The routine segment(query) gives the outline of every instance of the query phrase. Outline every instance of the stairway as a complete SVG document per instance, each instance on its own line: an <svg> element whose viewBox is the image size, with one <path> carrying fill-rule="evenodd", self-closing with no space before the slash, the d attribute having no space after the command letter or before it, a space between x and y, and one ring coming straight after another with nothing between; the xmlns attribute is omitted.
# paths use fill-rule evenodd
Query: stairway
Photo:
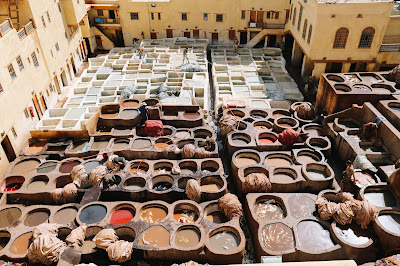
<svg viewBox="0 0 400 266"><path fill-rule="evenodd" d="M96 26L90 26L94 28L95 28L100 32L112 42L115 44L116 42L116 38L114 38L105 33L102 29Z"/></svg>
<svg viewBox="0 0 400 266"><path fill-rule="evenodd" d="M18 4L18 0L8 0L8 15L11 20L12 23L14 28L16 28L18 31L20 28L19 13Z"/></svg>
<svg viewBox="0 0 400 266"><path fill-rule="evenodd" d="M267 31L268 30L264 29L261 31L248 42L243 46L246 48L252 48L263 38L267 35Z"/></svg>

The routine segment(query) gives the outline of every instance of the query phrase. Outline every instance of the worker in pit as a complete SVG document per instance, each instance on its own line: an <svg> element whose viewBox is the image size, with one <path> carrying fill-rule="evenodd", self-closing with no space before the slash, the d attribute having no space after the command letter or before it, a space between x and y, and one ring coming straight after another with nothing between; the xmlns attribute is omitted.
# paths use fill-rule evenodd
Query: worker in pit
<svg viewBox="0 0 400 266"><path fill-rule="evenodd" d="M340 185L340 188L342 192L348 192L352 193L352 184L356 185L355 184L356 180L354 173L354 168L351 161L347 160L349 161L346 161L346 170L342 172L342 176L343 175Z"/></svg>
<svg viewBox="0 0 400 266"><path fill-rule="evenodd" d="M189 62L189 60L187 55L188 51L188 48L184 48L183 53L183 63L181 64L185 64L185 60L186 60L188 64Z"/></svg>
<svg viewBox="0 0 400 266"><path fill-rule="evenodd" d="M237 54L238 54L238 50L239 42L237 37L235 37L234 42L234 53Z"/></svg>

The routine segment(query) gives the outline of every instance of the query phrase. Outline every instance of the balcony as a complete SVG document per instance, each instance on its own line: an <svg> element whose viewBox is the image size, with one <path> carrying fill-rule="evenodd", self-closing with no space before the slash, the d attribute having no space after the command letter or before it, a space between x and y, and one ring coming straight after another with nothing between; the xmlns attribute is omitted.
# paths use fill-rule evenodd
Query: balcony
<svg viewBox="0 0 400 266"><path fill-rule="evenodd" d="M263 23L258 23L248 22L248 28L251 29L284 29L285 25L286 24L281 24Z"/></svg>
<svg viewBox="0 0 400 266"><path fill-rule="evenodd" d="M103 18L98 17L94 18L94 24L98 26L101 26L103 24L120 24L120 19L118 18L113 19L107 18Z"/></svg>
<svg viewBox="0 0 400 266"><path fill-rule="evenodd" d="M34 26L32 21L31 21L20 29L17 33L20 40L24 39L27 36L35 29L35 26ZM14 28L12 24L10 19L8 19L3 22L3 23L0 24L0 37L2 37L4 36Z"/></svg>
<svg viewBox="0 0 400 266"><path fill-rule="evenodd" d="M400 52L400 43L397 43L393 44L381 44L380 51L381 52Z"/></svg>

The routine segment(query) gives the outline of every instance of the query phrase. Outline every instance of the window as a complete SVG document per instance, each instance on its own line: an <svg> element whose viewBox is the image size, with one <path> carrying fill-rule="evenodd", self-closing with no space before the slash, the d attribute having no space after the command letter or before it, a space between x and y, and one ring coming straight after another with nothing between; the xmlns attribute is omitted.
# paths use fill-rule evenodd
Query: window
<svg viewBox="0 0 400 266"><path fill-rule="evenodd" d="M98 16L104 16L104 14L103 10L98 9L97 12Z"/></svg>
<svg viewBox="0 0 400 266"><path fill-rule="evenodd" d="M293 5L292 3L290 11L290 19L292 19Z"/></svg>
<svg viewBox="0 0 400 266"><path fill-rule="evenodd" d="M302 19L303 7L301 6L300 8L298 22L297 29L299 32L300 28L301 21Z"/></svg>
<svg viewBox="0 0 400 266"><path fill-rule="evenodd" d="M293 27L295 25L296 17L296 11L297 11L295 7L293 14L293 18L292 23Z"/></svg>
<svg viewBox="0 0 400 266"><path fill-rule="evenodd" d="M53 86L52 84L49 84L49 88L52 93L54 91Z"/></svg>
<svg viewBox="0 0 400 266"><path fill-rule="evenodd" d="M182 21L187 21L187 13L182 13L181 15Z"/></svg>
<svg viewBox="0 0 400 266"><path fill-rule="evenodd" d="M139 20L139 18L138 13L130 13L131 19L132 20Z"/></svg>
<svg viewBox="0 0 400 266"><path fill-rule="evenodd" d="M55 48L57 52L58 51L60 50L58 42L55 44Z"/></svg>
<svg viewBox="0 0 400 266"><path fill-rule="evenodd" d="M154 20L154 13L151 13L151 19Z"/></svg>
<svg viewBox="0 0 400 266"><path fill-rule="evenodd" d="M245 17L246 11L241 11L241 19L245 19Z"/></svg>
<svg viewBox="0 0 400 266"><path fill-rule="evenodd" d="M350 31L346 28L342 27L336 31L335 38L333 46L333 48L345 48L349 32Z"/></svg>
<svg viewBox="0 0 400 266"><path fill-rule="evenodd" d="M375 30L371 27L367 27L369 28L364 29L361 35L361 36L358 48L370 48L374 35Z"/></svg>
<svg viewBox="0 0 400 266"><path fill-rule="evenodd" d="M266 18L269 19L271 18L271 13L269 10L266 14Z"/></svg>
<svg viewBox="0 0 400 266"><path fill-rule="evenodd" d="M208 14L204 14L204 20L207 21L208 19Z"/></svg>
<svg viewBox="0 0 400 266"><path fill-rule="evenodd" d="M161 20L161 13L158 13L158 20Z"/></svg>
<svg viewBox="0 0 400 266"><path fill-rule="evenodd" d="M12 64L11 63L8 67L8 69L9 73L13 80L14 79L17 77Z"/></svg>
<svg viewBox="0 0 400 266"><path fill-rule="evenodd" d="M22 60L20 56L18 56L16 60L20 70L21 72L24 68L24 66Z"/></svg>
<svg viewBox="0 0 400 266"><path fill-rule="evenodd" d="M58 5L59 12L61 12L61 8L60 3L56 4Z"/></svg>
<svg viewBox="0 0 400 266"><path fill-rule="evenodd" d="M275 19L279 19L279 13L281 12L275 12Z"/></svg>
<svg viewBox="0 0 400 266"><path fill-rule="evenodd" d="M49 22L51 22L50 16L48 11L47 10L46 14Z"/></svg>
<svg viewBox="0 0 400 266"><path fill-rule="evenodd" d="M31 56L32 57L32 61L33 61L35 67L38 67L39 65L36 55L36 54L34 51Z"/></svg>
<svg viewBox="0 0 400 266"><path fill-rule="evenodd" d="M14 137L15 138L17 138L17 134L14 127L12 127L11 130Z"/></svg>
<svg viewBox="0 0 400 266"><path fill-rule="evenodd" d="M26 107L24 110L25 117L28 118L29 118L29 113Z"/></svg>
<svg viewBox="0 0 400 266"><path fill-rule="evenodd" d="M304 22L303 29L302 38L305 39L306 35L307 25L308 23L307 18Z"/></svg>
<svg viewBox="0 0 400 266"><path fill-rule="evenodd" d="M1 95L4 91L0 83L0 93Z"/></svg>
<svg viewBox="0 0 400 266"><path fill-rule="evenodd" d="M311 37L312 31L312 25L310 25L308 34L307 43L310 44Z"/></svg>
<svg viewBox="0 0 400 266"><path fill-rule="evenodd" d="M44 16L41 16L42 23L45 28L46 26Z"/></svg>
<svg viewBox="0 0 400 266"><path fill-rule="evenodd" d="M216 22L223 22L223 15L221 14L217 14L216 17Z"/></svg>

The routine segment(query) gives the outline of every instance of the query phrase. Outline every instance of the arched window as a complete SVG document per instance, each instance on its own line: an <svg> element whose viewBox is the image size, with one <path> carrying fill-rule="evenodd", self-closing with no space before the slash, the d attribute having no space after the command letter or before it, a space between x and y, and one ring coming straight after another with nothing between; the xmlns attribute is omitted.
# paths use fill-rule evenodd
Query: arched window
<svg viewBox="0 0 400 266"><path fill-rule="evenodd" d="M296 11L297 11L295 7L293 14L292 26L293 25L295 25L296 17Z"/></svg>
<svg viewBox="0 0 400 266"><path fill-rule="evenodd" d="M349 30L347 28L343 27L339 29L338 29L336 33L334 42L333 47L334 48L345 48L347 40L349 34Z"/></svg>
<svg viewBox="0 0 400 266"><path fill-rule="evenodd" d="M307 26L308 22L306 18L304 22L303 29L302 37L304 40L306 36Z"/></svg>
<svg viewBox="0 0 400 266"><path fill-rule="evenodd" d="M310 25L309 28L308 36L307 41L308 44L310 44L311 37L312 31L312 25Z"/></svg>
<svg viewBox="0 0 400 266"><path fill-rule="evenodd" d="M370 48L371 46L375 31L372 27L367 27L369 28L365 28L362 33L361 36L358 49L359 48Z"/></svg>

